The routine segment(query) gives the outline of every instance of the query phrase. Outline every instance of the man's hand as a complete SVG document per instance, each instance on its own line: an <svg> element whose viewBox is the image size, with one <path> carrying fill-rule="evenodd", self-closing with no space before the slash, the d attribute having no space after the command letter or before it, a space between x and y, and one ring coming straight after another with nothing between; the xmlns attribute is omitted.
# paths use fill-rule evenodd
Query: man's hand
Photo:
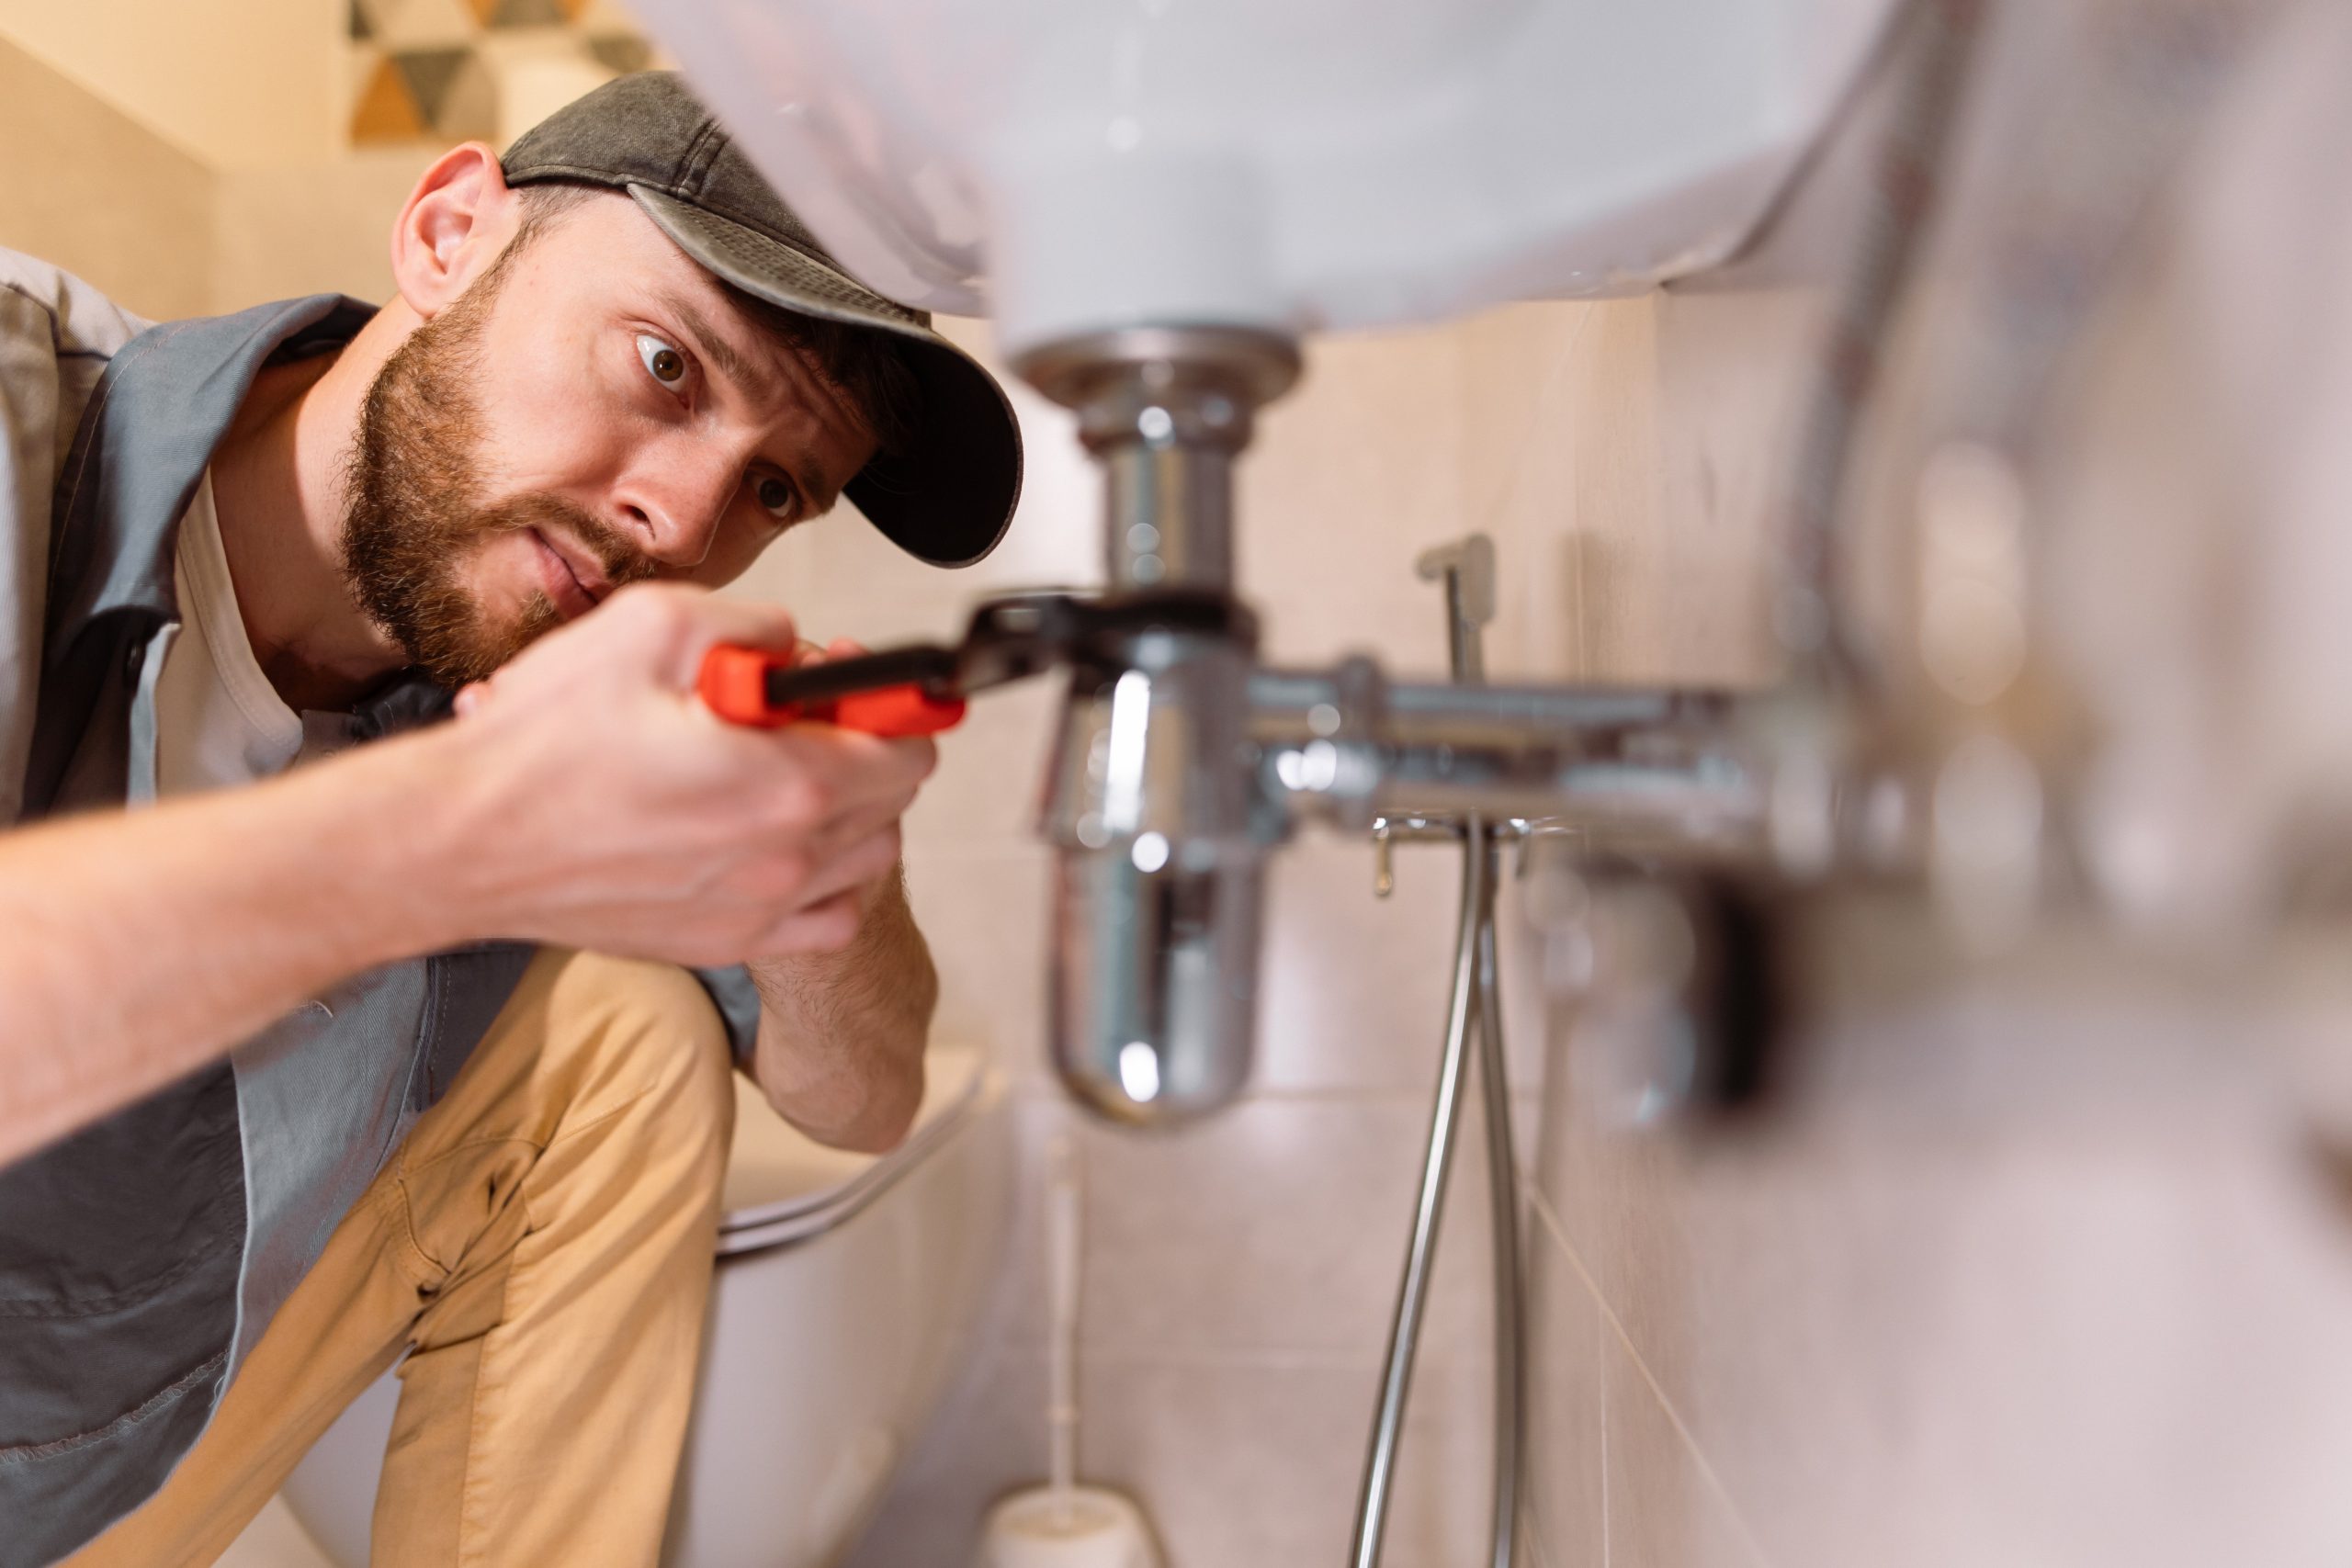
<svg viewBox="0 0 2352 1568"><path fill-rule="evenodd" d="M84 813L0 836L0 1165L188 1073L353 973L469 940L514 936L705 965L844 949L861 935L859 891L886 877L898 860L898 819L935 760L928 740L879 739L815 725L763 732L720 722L692 694L702 652L716 640L793 647L791 621L780 612L680 588L638 586L546 638L466 697L460 720L324 761L254 787L184 797L140 810Z"/></svg>
<svg viewBox="0 0 2352 1568"><path fill-rule="evenodd" d="M936 761L928 739L887 739L814 724L762 731L717 719L693 694L704 652L721 640L779 649L797 646L792 621L783 611L669 585L625 588L594 614L547 637L483 684L460 694L458 720L449 735L451 809L437 814L462 863L456 867L474 936L521 936L688 964L716 964L845 948L860 931L866 891L896 870L899 818Z"/></svg>

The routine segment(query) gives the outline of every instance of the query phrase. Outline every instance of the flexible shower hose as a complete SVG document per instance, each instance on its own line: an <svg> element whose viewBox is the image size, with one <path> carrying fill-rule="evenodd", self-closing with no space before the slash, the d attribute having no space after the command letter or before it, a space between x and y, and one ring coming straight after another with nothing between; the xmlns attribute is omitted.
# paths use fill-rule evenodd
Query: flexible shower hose
<svg viewBox="0 0 2352 1568"><path fill-rule="evenodd" d="M1496 1431L1490 1563L1496 1568L1510 1568L1516 1534L1518 1457L1523 1423L1521 1396L1517 1180L1498 997L1494 924L1497 850L1481 818L1473 815L1464 821L1462 896L1446 1039L1404 1274L1392 1325L1350 1561L1352 1568L1373 1568L1378 1560L1395 1475L1396 1451L1440 1233L1442 1204L1459 1124L1473 1032L1477 1034L1486 1121L1494 1258Z"/></svg>

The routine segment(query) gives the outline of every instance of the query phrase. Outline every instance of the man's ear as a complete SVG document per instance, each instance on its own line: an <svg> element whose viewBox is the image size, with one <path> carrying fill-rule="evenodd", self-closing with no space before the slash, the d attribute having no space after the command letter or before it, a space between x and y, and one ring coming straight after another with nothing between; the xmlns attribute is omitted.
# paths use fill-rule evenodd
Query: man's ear
<svg viewBox="0 0 2352 1568"><path fill-rule="evenodd" d="M468 142L447 151L423 174L397 218L391 237L390 258L396 286L402 299L424 320L433 319L491 265L520 226L519 204L504 179L497 155L482 142Z"/></svg>

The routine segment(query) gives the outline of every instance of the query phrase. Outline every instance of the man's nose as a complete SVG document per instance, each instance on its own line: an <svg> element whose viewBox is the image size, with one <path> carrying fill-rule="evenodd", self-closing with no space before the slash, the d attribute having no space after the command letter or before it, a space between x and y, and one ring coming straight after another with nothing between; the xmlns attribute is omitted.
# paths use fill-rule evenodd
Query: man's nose
<svg viewBox="0 0 2352 1568"><path fill-rule="evenodd" d="M614 499L622 525L646 557L659 566L683 571L699 566L707 556L738 483L732 469L705 461L692 465L652 469L632 475L621 483Z"/></svg>

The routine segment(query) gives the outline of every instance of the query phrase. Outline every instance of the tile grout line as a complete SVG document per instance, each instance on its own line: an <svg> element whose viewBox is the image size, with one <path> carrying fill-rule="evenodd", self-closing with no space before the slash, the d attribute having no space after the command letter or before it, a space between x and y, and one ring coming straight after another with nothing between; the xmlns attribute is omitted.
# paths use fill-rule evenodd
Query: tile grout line
<svg viewBox="0 0 2352 1568"><path fill-rule="evenodd" d="M1150 1347L1080 1344L1080 1360L1114 1369L1241 1371L1283 1372L1379 1373L1384 1363L1377 1348L1332 1350L1280 1347ZM1006 1361L1042 1365L1050 1357L1050 1348L1043 1340L999 1339L981 1342L975 1353L993 1355ZM1417 1359L1416 1365L1437 1372L1487 1377L1492 1374L1492 1359L1480 1356L1432 1352Z"/></svg>
<svg viewBox="0 0 2352 1568"><path fill-rule="evenodd" d="M1525 486L1529 455L1544 426L1532 419L1510 456L1509 480L1491 502L1480 505L1471 494L1471 478L1465 473L1456 481L1473 526L1497 533ZM1532 400L1539 412L1547 406L1554 390L1568 378L1600 301L1585 300L1568 339L1542 378ZM1571 612L1577 623L1577 673L1580 675L1591 670L1589 642L1589 616L1585 614L1583 581L1583 544L1576 547L1577 574ZM1519 589L1522 610L1536 580L1532 573ZM1569 535L1575 535L1573 467L1569 487ZM1524 662L1529 652L1522 637L1516 655Z"/></svg>
<svg viewBox="0 0 2352 1568"><path fill-rule="evenodd" d="M1602 300L1559 301L1577 305L1579 315L1568 340L1544 375L1532 400L1540 411L1555 386L1566 376L1592 319L1592 312ZM1492 527L1496 519L1510 508L1524 481L1525 456L1542 427L1532 421L1510 457L1510 479L1490 505L1480 508L1482 514L1470 519L1474 527Z"/></svg>
<svg viewBox="0 0 2352 1568"><path fill-rule="evenodd" d="M1237 1110L1253 1106L1307 1106L1331 1108L1370 1107L1387 1110L1408 1109L1425 1112L1431 1098L1425 1088L1367 1084L1363 1086L1334 1084L1318 1086L1253 1088L1227 1109ZM1077 1112L1080 1109L1057 1084L1050 1063L1007 1064L999 1058L996 1065L1008 1067L1010 1098L1023 1105L1059 1105ZM1541 1112L1541 1090L1511 1090L1514 1107ZM1533 1162L1532 1155L1522 1161L1522 1174L1527 1174Z"/></svg>
<svg viewBox="0 0 2352 1568"><path fill-rule="evenodd" d="M1606 1351L1606 1328L1601 1314L1597 1311L1595 1320L1595 1347L1600 1410L1601 1568L1610 1568L1613 1550L1609 1500L1611 1464L1609 1436L1608 1377L1602 1358ZM1539 1223L1552 1229L1548 1219L1539 1213ZM1540 1190L1535 1195L1536 1202L1542 1203ZM1558 1239L1556 1228L1553 1234Z"/></svg>
<svg viewBox="0 0 2352 1568"><path fill-rule="evenodd" d="M1606 1300L1540 1188L1530 1194L1531 1205L1589 1292L1598 1308L1680 1438L1706 1483L1728 1512L1740 1537L1758 1568L1774 1568L1773 1562L1674 1404L1634 1345L1619 1316ZM1606 1453L1606 1427L1604 1421L1603 1441ZM1604 1518L1606 1473L1604 1469Z"/></svg>
<svg viewBox="0 0 2352 1568"><path fill-rule="evenodd" d="M1531 1502L1523 1510L1521 1517L1521 1529L1530 1547L1536 1568L1553 1568L1552 1560L1545 1544L1537 1511Z"/></svg>

